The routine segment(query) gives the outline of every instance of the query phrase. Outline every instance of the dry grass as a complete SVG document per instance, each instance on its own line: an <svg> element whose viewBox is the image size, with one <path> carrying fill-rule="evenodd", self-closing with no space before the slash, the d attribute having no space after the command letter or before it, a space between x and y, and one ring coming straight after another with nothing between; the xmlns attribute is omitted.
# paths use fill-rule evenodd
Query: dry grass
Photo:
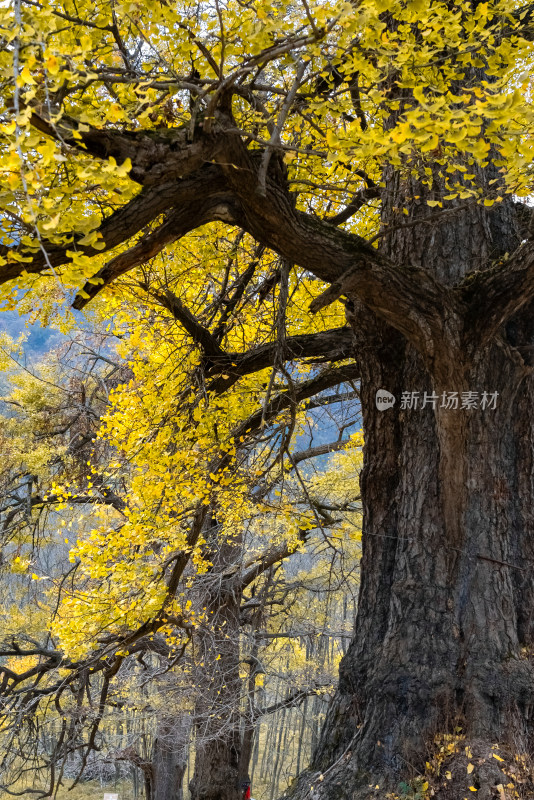
<svg viewBox="0 0 534 800"><path fill-rule="evenodd" d="M101 786L99 781L89 781L82 784L78 784L73 790L69 791L69 784L60 788L56 796L56 800L103 800L105 793L113 793L118 794L118 800L135 800L131 783L125 781L106 786ZM12 795L1 793L0 800L15 800ZM28 794L22 795L26 800L30 800L36 795ZM20 787L14 791L21 791Z"/></svg>

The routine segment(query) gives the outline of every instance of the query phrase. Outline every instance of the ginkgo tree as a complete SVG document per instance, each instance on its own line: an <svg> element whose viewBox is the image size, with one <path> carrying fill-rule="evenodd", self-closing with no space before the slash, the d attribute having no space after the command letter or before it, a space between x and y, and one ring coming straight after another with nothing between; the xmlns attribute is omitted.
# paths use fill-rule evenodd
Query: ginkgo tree
<svg viewBox="0 0 534 800"><path fill-rule="evenodd" d="M247 770L259 714L254 705L247 719L249 748L239 749L243 685L240 664L247 654L241 643L242 626L269 620L268 609L288 593L282 588L256 605L244 593L263 595L262 577L303 544L312 530L338 524L327 511L336 510L346 517L348 499L355 490L360 440L342 434L359 422L353 413L333 426L340 433L333 441L303 448L318 422L314 417L344 403L357 399L357 391L320 393L356 375L354 364L318 370L316 364L304 363L288 372L292 349L309 340L309 335L289 337L289 351L279 363L291 384L284 393L274 372L269 377L270 395L265 392L265 376L237 383L225 375L210 401L205 389L210 367L199 360L198 341L212 335L197 323L191 334L176 325L177 299L167 288L159 316L154 304L141 306L137 281L125 289L138 311L114 315L114 330L99 334L96 350L91 338L70 345L57 366L52 352L36 371L25 368L16 349L5 357L11 391L4 400L12 411L1 423L6 439L12 437L2 465L4 504L0 520L13 571L47 588L40 600L42 635L21 623L21 613L5 632L0 654L10 660L1 669L5 701L2 745L11 753L3 768L3 784L16 777L21 781L33 770L35 791L46 797L73 772L72 755L83 755L74 763L75 783L81 778L93 750L102 748L117 706L157 717L156 731L150 760L132 743L114 756L143 770L147 800L160 800L181 789L191 721L195 731L195 771L191 785L192 797L232 797ZM273 298L268 299L264 287L274 288L271 258L244 295L233 290L234 310L225 305L214 316L213 327L241 340L271 329ZM348 447L357 461L340 469L335 485L343 501L323 507L330 492L301 472L314 459ZM311 338L320 356L328 344L328 360L346 361L347 330L339 329L333 339ZM276 345L253 347L248 371L265 373ZM279 704L287 709L318 690L313 685L292 690ZM189 269L178 281L194 307L198 288ZM227 271L239 270L240 258L245 256L232 240ZM131 693L137 682L154 685L148 702ZM282 305L288 324L298 311L298 293L291 293L295 302ZM38 758L43 738L59 724L61 732ZM157 702L161 674L167 675L168 702ZM55 547L56 563L45 568L42 554ZM35 759L29 769L23 756L33 746ZM148 673L144 656L159 663ZM347 541L359 539L359 523L352 534ZM71 561L65 563L64 534ZM259 612L248 621L247 607ZM256 326L243 324L252 314Z"/></svg>
<svg viewBox="0 0 534 800"><path fill-rule="evenodd" d="M158 262L160 271L177 241L193 255L199 240L215 243L235 228L281 260L272 282L288 287L296 280L301 298L309 296L312 318L304 310L287 339L275 323L271 335L288 354L293 344L312 355L340 335L327 327L331 304L344 297L361 387L366 448L361 488L364 513L362 579L354 641L341 666L340 684L309 772L295 785L295 798L365 797L392 789L422 766L434 735L461 731L468 741L478 741L477 766L437 782L434 796L458 796L512 783L490 747L507 745L510 726L529 737L533 671L530 656L532 617L532 254L530 209L532 146L531 64L534 8L529 2L409 0L262 2L236 0L190 4L168 0L80 4L16 0L2 8L2 153L4 222L1 272L7 304L30 301L46 315L73 295L73 308L123 306L123 286L134 280L152 298L156 297L145 264ZM184 298L163 287L163 303L203 349L216 383L205 387L210 398L224 382L250 374L250 339L245 334L239 354L236 342L211 328L212 286L200 269L194 280L207 291L193 314ZM210 421L191 408L195 427L228 430L226 416L214 399ZM225 465L239 462L239 438L210 471L224 496ZM247 388L265 396L258 425L280 409L268 383ZM290 375L281 405L303 396ZM135 508L131 522L133 535L144 529L143 512ZM206 511L198 511L190 529L200 532ZM173 547L192 547L176 533Z"/></svg>

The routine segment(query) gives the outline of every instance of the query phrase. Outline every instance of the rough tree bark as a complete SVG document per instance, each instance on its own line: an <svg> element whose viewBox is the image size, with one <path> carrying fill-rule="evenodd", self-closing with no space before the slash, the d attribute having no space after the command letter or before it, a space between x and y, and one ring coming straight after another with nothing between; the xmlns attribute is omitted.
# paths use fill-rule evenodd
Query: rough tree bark
<svg viewBox="0 0 534 800"><path fill-rule="evenodd" d="M183 714L171 719L165 718L159 721L153 747L152 758L152 800L184 800L183 783L188 757L191 720L189 715Z"/></svg>
<svg viewBox="0 0 534 800"><path fill-rule="evenodd" d="M242 591L239 583L224 576L225 571L235 569L235 561L240 549L238 541L221 541L220 529L213 515L206 535L207 546L212 554L213 565L206 576L206 588L200 595L208 618L207 625L197 638L195 653L198 698L194 709L196 741L194 773L190 785L191 800L239 800L238 771L241 747L240 714L241 685L240 670L240 610Z"/></svg>
<svg viewBox="0 0 534 800"><path fill-rule="evenodd" d="M531 303L526 304L487 342L476 318L457 310L450 318L441 342L429 337L417 348L354 297L348 309L362 371L362 398L365 450L361 489L364 514L361 586L354 639L341 664L339 689L330 708L310 771L300 777L291 797L340 800L377 796L375 786L394 790L400 779L422 768L434 735L460 725L468 740L506 743L513 728L527 748L531 734L531 709L534 698L534 669L525 649L532 645L534 543L533 530L533 382L534 330ZM433 224L428 208L409 200L424 189L403 185L396 174L387 176L382 251L401 268L406 262L422 267L443 284L444 320L447 316L447 289L484 264L497 261L521 245L512 201L490 211L477 207ZM378 389L386 389L397 398L394 407L378 411L375 400ZM386 234L400 222L393 208L409 207L408 221L422 223ZM418 408L401 408L402 392L418 392ZM463 392L478 392L478 408L461 408ZM496 408L480 408L482 392L498 393ZM443 393L459 392L459 408L442 407ZM421 408L425 392L434 398ZM492 786L479 786L489 798Z"/></svg>

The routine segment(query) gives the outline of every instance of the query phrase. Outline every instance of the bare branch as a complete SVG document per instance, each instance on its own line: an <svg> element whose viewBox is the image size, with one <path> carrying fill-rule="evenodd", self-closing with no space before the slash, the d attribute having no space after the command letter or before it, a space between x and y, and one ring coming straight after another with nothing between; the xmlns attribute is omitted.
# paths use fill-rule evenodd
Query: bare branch
<svg viewBox="0 0 534 800"><path fill-rule="evenodd" d="M341 211L325 220L331 224L337 226L345 222L356 213L370 200L375 199L380 197L381 193L380 187L373 185L365 188L356 193L349 204Z"/></svg>
<svg viewBox="0 0 534 800"><path fill-rule="evenodd" d="M294 386L292 391L283 392L272 399L266 408L258 410L234 430L233 434L238 442L241 436L260 430L263 422L267 424L272 421L281 413L295 404L307 399L324 390L359 377L359 368L357 364L351 364L326 370L315 377Z"/></svg>

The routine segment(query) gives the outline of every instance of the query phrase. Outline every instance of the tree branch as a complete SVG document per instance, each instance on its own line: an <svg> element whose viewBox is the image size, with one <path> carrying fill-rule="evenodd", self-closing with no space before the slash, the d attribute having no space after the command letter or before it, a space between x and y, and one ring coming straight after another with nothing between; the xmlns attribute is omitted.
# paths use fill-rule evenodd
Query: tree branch
<svg viewBox="0 0 534 800"><path fill-rule="evenodd" d="M51 122L36 110L30 116L30 123L42 133L87 155L102 159L114 158L119 165L130 159L132 164L129 174L130 178L144 186L154 186L162 182L180 179L196 171L212 158L213 142L206 137L197 137L191 142L188 126L150 131L121 131L114 129L100 129L79 124L77 121L64 115L59 122Z"/></svg>
<svg viewBox="0 0 534 800"><path fill-rule="evenodd" d="M344 366L326 370L315 377L294 386L291 391L283 392L272 399L265 408L259 409L233 431L234 438L239 442L240 437L260 430L263 425L273 421L279 414L298 403L315 395L324 390L359 377L360 370L357 364L349 364Z"/></svg>
<svg viewBox="0 0 534 800"><path fill-rule="evenodd" d="M292 454L292 460L295 465L305 460L307 460L338 451L344 449L351 444L350 440L345 439L316 446L302 451L298 451Z"/></svg>
<svg viewBox="0 0 534 800"><path fill-rule="evenodd" d="M163 293L156 291L151 292L152 296L164 307L165 307L190 335L194 342L202 348L204 355L211 359L218 361L227 358L227 354L222 349L214 337L209 330L201 325L194 316L175 294L168 290Z"/></svg>
<svg viewBox="0 0 534 800"><path fill-rule="evenodd" d="M318 298L310 308L314 312L343 295L357 298L406 337L430 362L434 359L438 348L450 350L452 321L458 318L463 310L453 292L433 278L426 270L412 266L400 267L392 263L361 237L342 230L325 221L295 209L280 162L273 160L266 177L266 196L258 195L258 155L246 149L239 136L228 135L223 155L217 157L230 186L241 201L243 212L242 226L258 241L275 251L288 261L302 267L333 286L328 291L328 297Z"/></svg>
<svg viewBox="0 0 534 800"><path fill-rule="evenodd" d="M185 130L156 131L124 132L91 129L82 135L83 144L93 155L101 157L132 158L131 177L146 185L187 175L187 179L178 181L177 196L171 205L177 213L175 234L170 232L171 224L148 242L104 268L104 273L96 276L108 281L139 263L145 246L150 252L211 219L218 219L239 225L260 243L276 252L289 263L297 264L334 286L312 305L312 311L344 294L357 298L404 335L429 361L433 360L439 347L450 349L451 319L459 317L458 297L439 283L426 270L408 266L402 268L391 263L363 238L296 209L287 184L285 168L279 157L271 158L265 179L266 196L262 198L258 192L263 160L262 150L248 150L239 135L229 132L236 127L227 110L216 112L211 135L199 133L197 142L189 143ZM44 270L42 255L36 254L31 261L4 271L4 280L19 276L24 269L35 272ZM206 180L208 175L219 181L218 189L225 197L218 211L213 189ZM66 261L65 247L54 254L53 266ZM62 120L62 135L74 142L72 131ZM35 119L52 135L55 130L38 115ZM93 297L99 290L86 286L86 293ZM211 164L204 164L214 159L220 164L220 172ZM208 197L212 200L209 213L204 203ZM82 300L77 297L76 308L83 306ZM133 232L129 232L118 241L125 241ZM228 209L228 202L233 204L231 213Z"/></svg>
<svg viewBox="0 0 534 800"><path fill-rule="evenodd" d="M326 221L333 225L337 226L348 220L352 216L356 213L370 200L375 199L380 197L381 193L380 187L373 185L365 188L357 192L353 197L350 203L344 209L333 216L326 218Z"/></svg>
<svg viewBox="0 0 534 800"><path fill-rule="evenodd" d="M189 196L189 190L193 187L189 181L186 186L174 183L163 183L158 188L152 187L141 190L136 197L103 220L98 230L105 245L103 250L77 244L76 239L68 245L60 245L43 239L42 243L52 267L59 267L71 261L67 251L77 251L87 256L97 256L120 245L136 234L149 223L182 199ZM0 244L0 256L7 259L7 263L0 267L0 284L17 278L25 272L33 274L47 271L47 265L43 251L29 251L22 246L12 247ZM9 258L14 252L32 260L22 262ZM210 176L206 176L206 182L215 179L213 167Z"/></svg>
<svg viewBox="0 0 534 800"><path fill-rule="evenodd" d="M327 356L332 361L349 358L353 355L352 336L351 328L343 327L319 333L298 335L286 338L284 356L287 361L298 359ZM208 371L208 375L222 373L208 384L207 389L218 394L222 393L237 381L241 376L253 373L272 366L276 357L277 343L273 342L260 346L242 354L238 353L225 354L213 364Z"/></svg>
<svg viewBox="0 0 534 800"><path fill-rule="evenodd" d="M80 310L105 287L127 272L145 263L159 253L168 244L178 240L191 231L208 222L218 220L230 222L237 213L233 198L222 190L220 174L216 168L208 167L196 174L174 185L173 204L177 207L168 213L163 223L155 230L141 238L134 246L116 256L89 280L75 299L73 307Z"/></svg>
<svg viewBox="0 0 534 800"><path fill-rule="evenodd" d="M323 690L327 688L331 688L330 684L308 689L300 689L294 690L288 694L286 698L275 703L269 706L259 707L254 708L253 715L254 721L264 716L269 715L283 709L294 707L301 704L307 697L314 696L323 694Z"/></svg>

